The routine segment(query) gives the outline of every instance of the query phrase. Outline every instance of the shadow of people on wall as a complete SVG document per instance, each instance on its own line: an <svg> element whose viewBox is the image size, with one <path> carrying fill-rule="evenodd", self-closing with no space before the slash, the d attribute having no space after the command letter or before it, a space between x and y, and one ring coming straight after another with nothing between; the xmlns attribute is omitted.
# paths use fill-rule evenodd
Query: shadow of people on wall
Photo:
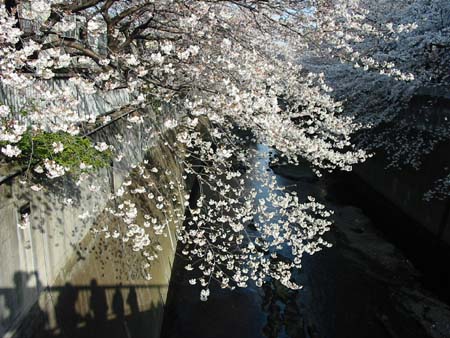
<svg viewBox="0 0 450 338"><path fill-rule="evenodd" d="M115 322L115 332L113 332L119 336L117 337L132 337L128 324L125 317L125 307L124 300L121 289L123 288L122 284L118 284L115 288L114 294L112 300L112 310L116 317Z"/></svg>
<svg viewBox="0 0 450 338"><path fill-rule="evenodd" d="M44 287L39 277L39 275L38 271L34 271L28 276L34 276L35 280L35 286L37 293L40 293L44 288Z"/></svg>
<svg viewBox="0 0 450 338"><path fill-rule="evenodd" d="M127 297L127 303L130 308L132 314L138 314L139 312L139 307L137 295L135 286L131 286Z"/></svg>
<svg viewBox="0 0 450 338"><path fill-rule="evenodd" d="M78 296L78 291L71 283L66 283L62 289L57 299L57 303L55 307L56 319L59 327L63 335L69 337L74 337L74 333L76 330L77 324L80 318L80 317L76 310L75 306Z"/></svg>
<svg viewBox="0 0 450 338"><path fill-rule="evenodd" d="M92 279L89 285L77 285L67 282L63 285L49 286L43 285L39 278L38 272L17 271L12 278L14 285L9 287L0 287L0 337L16 332L14 337L47 338L143 338L157 336L160 330L159 326L162 316L162 303L154 304L149 304L149 297L145 298L144 303L139 304L139 296L144 292L147 296L150 290L160 288L160 286L140 284L134 285L99 285L96 279ZM109 307L114 316L108 317Z"/></svg>
<svg viewBox="0 0 450 338"><path fill-rule="evenodd" d="M112 309L114 314L115 314L117 319L122 320L124 319L125 312L124 305L124 300L121 291L122 284L116 286L112 301Z"/></svg>
<svg viewBox="0 0 450 338"><path fill-rule="evenodd" d="M90 293L91 291L90 300L90 308L93 318L94 331L98 332L102 331L105 325L107 318L108 305L107 300L105 289L101 287L99 287L96 279L92 279L90 283Z"/></svg>
<svg viewBox="0 0 450 338"><path fill-rule="evenodd" d="M131 315L127 319L126 323L128 332L130 336L134 338L141 337L142 326L141 319L141 315L139 312L138 296L137 295L136 288L133 286L131 286L128 293L127 297L126 302L130 309Z"/></svg>
<svg viewBox="0 0 450 338"><path fill-rule="evenodd" d="M24 304L26 284L29 278L29 273L24 271L16 271L13 276L14 289L14 293L10 300L11 306L8 307L11 309L11 317L13 321L17 314L16 312L21 309Z"/></svg>
<svg viewBox="0 0 450 338"><path fill-rule="evenodd" d="M39 298L40 293L44 288L40 279L37 271L30 272L24 271L16 271L13 275L13 288L0 288L0 338L13 327L15 331L24 330L20 322L21 318L26 310L32 319L27 322L26 328L27 332L42 331L48 328L49 319L48 315L45 311L41 309Z"/></svg>

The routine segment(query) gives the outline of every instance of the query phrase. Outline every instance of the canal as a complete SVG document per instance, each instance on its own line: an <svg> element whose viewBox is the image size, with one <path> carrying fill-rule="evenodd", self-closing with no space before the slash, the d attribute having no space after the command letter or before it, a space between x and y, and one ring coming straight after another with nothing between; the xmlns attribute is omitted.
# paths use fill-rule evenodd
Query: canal
<svg viewBox="0 0 450 338"><path fill-rule="evenodd" d="M295 280L303 286L302 290L291 291L272 279L261 288L251 285L246 288L233 290L222 289L217 285L210 285L211 295L207 303L199 300L200 287L189 285L190 272L184 269L185 262L179 254L175 260L163 324L163 338L320 338L349 338L353 337L382 338L406 337L410 338L439 337L450 337L450 322L445 304L434 303L430 294L422 288L422 277L407 257L389 241L389 237L375 224L381 220L376 217L368 218L360 201L360 195L351 195L358 189L345 184L358 184L340 175L328 175L318 180L307 165L291 166L287 165L269 166L270 150L265 146L257 145L252 161L260 175L267 175L276 180L277 184L297 193L302 200L311 195L334 212L332 230L324 237L334 245L314 255L303 257L303 268L295 273ZM250 188L259 183L247 175L245 184ZM261 194L268 193L262 189ZM178 251L182 250L179 244Z"/></svg>

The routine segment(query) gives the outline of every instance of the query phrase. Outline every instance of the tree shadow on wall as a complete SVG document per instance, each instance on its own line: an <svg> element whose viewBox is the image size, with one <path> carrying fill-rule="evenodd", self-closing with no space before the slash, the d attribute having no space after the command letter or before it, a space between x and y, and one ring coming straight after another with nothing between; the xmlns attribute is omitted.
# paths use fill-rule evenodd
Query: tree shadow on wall
<svg viewBox="0 0 450 338"><path fill-rule="evenodd" d="M68 282L62 287L43 287L38 278L37 273L20 272L14 274L13 282L15 286L11 288L0 288L0 338L16 329L15 338L142 338L158 337L163 314L163 304L159 301L152 303L151 307L144 310L139 302L140 297L144 296L148 304L149 294L157 294L166 285L99 285L95 279L91 280L90 285L75 286ZM47 293L40 302L36 301L29 305L31 299L35 300L39 289ZM33 275L37 277L33 286L28 285Z"/></svg>

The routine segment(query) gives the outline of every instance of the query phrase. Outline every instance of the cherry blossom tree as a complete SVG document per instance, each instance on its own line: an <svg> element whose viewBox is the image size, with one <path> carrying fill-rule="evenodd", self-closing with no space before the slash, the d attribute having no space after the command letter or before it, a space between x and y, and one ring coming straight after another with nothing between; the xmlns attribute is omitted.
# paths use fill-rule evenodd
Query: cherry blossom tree
<svg viewBox="0 0 450 338"><path fill-rule="evenodd" d="M327 85L334 89L333 98L344 102L345 112L355 117L356 121L369 128L358 134L354 142L369 152L382 150L389 160L388 166L399 168L409 166L418 170L421 166L423 158L433 150L437 144L448 139L450 126L446 119L442 118L440 123L429 122L438 118L433 115L433 107L424 107L419 111L414 112L414 96L422 92L424 88L429 92L444 92L448 89L450 78L450 60L448 51L450 44L450 4L446 1L380 1L361 0L357 1L317 1L314 17L315 23L311 27L311 52L302 54L301 61L305 68L317 73L324 72ZM427 196L445 197L448 193L449 182L448 177L441 180Z"/></svg>
<svg viewBox="0 0 450 338"><path fill-rule="evenodd" d="M344 114L342 102L335 98L323 72L312 72L298 63L298 58L314 48L332 50L343 37L329 32L335 13L328 11L330 4L313 1L232 1L120 0L40 1L6 1L0 8L0 85L24 94L20 103L0 102L0 138L3 161L18 162L24 167L34 190L44 189L46 185L35 183L34 178L56 179L64 175L71 175L82 181L111 156L121 157L117 150L105 143L93 144L82 135L86 125L108 123L108 117L78 113L79 95L91 95L125 88L132 99L126 105L135 112L128 118L129 123L140 124L146 114L156 114L165 121L161 127L176 132L176 141L165 139L165 145L180 159L186 175L192 175L198 180L201 192L195 206L186 203L188 219L176 232L187 256L186 269L195 269L199 274L190 282L202 284L201 299L207 300L210 282L216 280L225 288L244 287L252 280L259 286L270 277L278 279L287 287L298 288L292 278L293 269L300 268L303 254L311 254L330 245L321 236L330 228L329 211L311 197L307 202L281 188L258 168L250 166L253 154L247 141L264 144L277 150L286 161L297 164L300 159L308 159L317 174L336 169L351 170L352 165L367 159L367 152L351 143L352 135L366 125L350 114ZM108 211L123 222L122 229L101 228L104 235L125 242L144 257L143 269L147 269L158 255L157 237L166 234L169 219L184 216L164 212L171 201L183 202L182 182L177 182L165 168L151 167L149 163L136 164L136 171L145 178L155 174L165 175L169 190L154 186L137 186L128 180L111 198L118 203ZM129 197L134 194L141 194L151 200L167 219L162 221L143 210L138 210ZM271 192L263 196L258 189L244 186L244 178L253 179ZM391 70L391 75L405 81L412 79L409 70ZM53 85L59 78L78 88L76 92ZM178 110L177 119L164 115L166 105ZM77 163L67 161L76 150L84 154ZM198 127L207 120L209 131L207 138ZM289 250L292 260L280 259L279 251ZM391 69L378 60L375 67ZM365 28L363 19L351 21ZM371 63L367 57L359 55L361 62ZM164 132L150 131L164 139ZM247 230L250 222L255 231ZM28 96L31 87L34 95Z"/></svg>

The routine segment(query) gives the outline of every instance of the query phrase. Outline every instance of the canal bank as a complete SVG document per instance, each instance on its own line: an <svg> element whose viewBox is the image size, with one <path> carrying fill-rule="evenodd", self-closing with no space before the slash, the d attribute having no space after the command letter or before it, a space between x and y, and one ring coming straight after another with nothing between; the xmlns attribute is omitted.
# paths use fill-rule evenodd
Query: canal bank
<svg viewBox="0 0 450 338"><path fill-rule="evenodd" d="M450 246L437 236L429 231L421 224L390 202L357 175L350 173L336 175L335 183L332 187L333 193L345 204L352 204L362 210L372 221L385 238L399 248L420 273L420 283L437 298L450 305L450 271L444 263L450 261ZM425 205L429 202L422 201Z"/></svg>
<svg viewBox="0 0 450 338"><path fill-rule="evenodd" d="M303 259L303 269L297 272L295 277L304 287L299 291L291 291L271 280L261 288L253 286L232 291L220 289L217 285L211 287L211 296L207 302L201 302L198 296L200 289L187 283L190 275L184 268L184 261L178 256L175 260L165 313L162 337L211 338L229 337L244 338L262 337L275 338L289 337L293 338L356 337L380 338L403 337L413 338L436 337L450 337L450 309L423 288L421 275L411 262L377 227L378 218L374 220L366 215L361 206L362 196L355 193L351 199L351 189L345 188L347 178L337 175L318 180L306 166L295 167L279 166L271 170L269 175L275 175L278 184L297 191L301 198L311 195L334 211L334 225L325 238L335 246ZM259 146L257 161L262 161L261 170L268 170L268 150Z"/></svg>
<svg viewBox="0 0 450 338"><path fill-rule="evenodd" d="M47 188L36 191L21 183L21 177L13 173L1 179L0 190L0 234L2 265L0 276L0 337L9 338L73 338L77 337L114 338L158 338L160 334L164 308L176 245L176 228L182 223L184 196L191 190L191 182L184 180L183 168L179 160L165 143L173 142L174 134L162 127L163 123L154 115L146 116L142 123L136 124L129 121L126 114L120 113L108 125L94 130L91 135L95 142L106 142L122 154L123 158L115 157L107 167L98 170L78 185L73 177L61 177L50 182L40 181ZM150 232L151 246L148 250L163 250L151 263L143 254L134 251L131 244L116 236L127 232L127 225L113 213L125 202L134 205L138 210L147 212L168 228L162 237ZM156 194L156 188L168 186L175 181L178 188L175 192L168 188L157 192L165 197L165 215L160 212L155 199L145 198L141 190ZM26 213L30 219L29 225L21 228L17 224ZM152 279L144 278L149 269Z"/></svg>

